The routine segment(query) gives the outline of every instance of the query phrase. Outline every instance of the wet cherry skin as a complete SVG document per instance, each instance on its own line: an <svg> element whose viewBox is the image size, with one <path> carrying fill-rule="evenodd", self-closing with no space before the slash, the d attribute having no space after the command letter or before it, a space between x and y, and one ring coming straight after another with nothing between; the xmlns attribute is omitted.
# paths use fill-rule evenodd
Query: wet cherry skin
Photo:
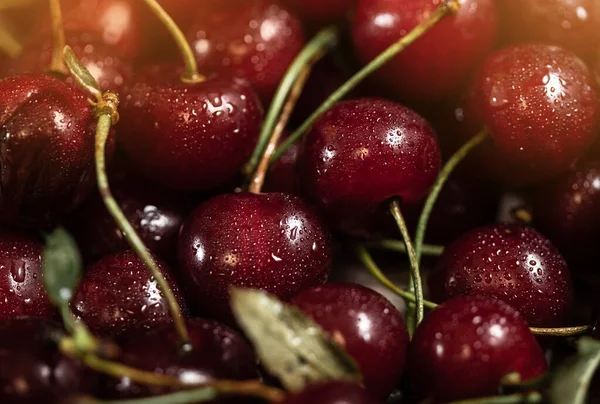
<svg viewBox="0 0 600 404"><path fill-rule="evenodd" d="M399 197L407 203L415 202L426 195L438 174L441 163L441 154L435 133L424 119L408 108L387 100L375 98L364 98L340 103L319 118L307 136L299 160L299 177L303 195L322 212L334 229L350 234L361 234L365 224L372 221L372 215L381 204L394 197Z"/></svg>
<svg viewBox="0 0 600 404"><path fill-rule="evenodd" d="M263 101L267 105L291 62L303 47L305 41L303 29L300 21L293 13L273 0L249 0L242 2L235 0L203 0L202 7L204 11L196 13L190 26L187 30L187 37L193 48L201 71L227 73L246 78Z"/></svg>
<svg viewBox="0 0 600 404"><path fill-rule="evenodd" d="M315 385L310 385L299 393L288 396L279 404L304 404L308 403L319 404L377 404L381 402L371 397L363 388L356 384L348 382L338 381L334 381Z"/></svg>
<svg viewBox="0 0 600 404"><path fill-rule="evenodd" d="M43 245L39 239L32 235L24 233L8 232L0 232L0 320L14 317L27 316L52 318L56 312L45 291L42 278L42 257Z"/></svg>
<svg viewBox="0 0 600 404"><path fill-rule="evenodd" d="M438 303L456 296L464 295L468 296L479 295L501 299L519 311L531 327L561 327L567 325L573 298L573 291L568 267L564 259L550 241L528 226L501 224L479 228L465 234L446 248L429 279L431 298Z"/></svg>
<svg viewBox="0 0 600 404"><path fill-rule="evenodd" d="M310 316L322 327L355 359L361 371L365 387L370 394L380 399L385 399L394 390L403 375L409 339L406 325L399 311L383 296L373 290L356 284L342 283L332 283L307 289L292 300L293 304Z"/></svg>
<svg viewBox="0 0 600 404"><path fill-rule="evenodd" d="M95 333L112 336L137 328L150 328L171 323L172 319L166 302L156 282L143 263L133 251L123 251L105 257L86 269L85 273L79 284L72 302L72 309L75 315L79 318ZM184 313L186 312L186 306L169 268L164 263L157 261L177 300Z"/></svg>
<svg viewBox="0 0 600 404"><path fill-rule="evenodd" d="M178 252L180 266L187 280L188 293L201 311L220 321L232 322L229 304L229 287L236 286L262 289L284 300L288 300L307 288L324 283L330 270L332 253L330 236L317 216L297 197L280 193L266 194L239 193L218 196L200 205L185 222L180 235Z"/></svg>
<svg viewBox="0 0 600 404"><path fill-rule="evenodd" d="M593 77L587 66L571 52L552 46L533 44L527 44L504 48L488 56L473 81L466 97L464 117L468 130L462 131L462 136L478 133L485 125L490 130L491 142L477 149L478 164L492 177L513 185L521 185L546 179L568 169L571 164L585 153L596 137L599 119L599 104Z"/></svg>
<svg viewBox="0 0 600 404"><path fill-rule="evenodd" d="M190 353L182 353L180 347L180 338L172 326L165 326L150 330L136 330L126 333L117 339L122 352L119 361L128 366L178 378L183 382L207 382L214 379L241 380L257 379L257 361L252 349L245 339L233 330L215 321L195 318L188 321L187 326L193 348ZM171 393L168 388L137 384L127 378L115 379L107 377L102 384L103 396L117 399L143 397Z"/></svg>
<svg viewBox="0 0 600 404"><path fill-rule="evenodd" d="M2 168L0 178L0 222L4 225L34 226L47 224L74 207L86 196L92 185L91 179L94 173L94 146L95 124L90 107L83 93L58 79L43 75L18 75L0 81L0 135Z"/></svg>
<svg viewBox="0 0 600 404"><path fill-rule="evenodd" d="M257 140L263 113L260 103L251 88L241 80L212 77L199 84L185 84L180 82L176 69L161 68L142 73L137 83L130 87L121 105L121 116L119 138L134 167L148 178L169 188L185 191L207 191L218 187L234 179L250 156ZM155 79L162 74L162 80Z"/></svg>
<svg viewBox="0 0 600 404"><path fill-rule="evenodd" d="M525 322L514 309L501 301L482 297L457 297L443 304L427 315L415 332L409 350L407 367L410 381L416 395L423 399L428 398L437 403L446 402L470 398L496 395L503 375L513 372L518 372L524 382L542 375L548 369L542 350Z"/></svg>
<svg viewBox="0 0 600 404"><path fill-rule="evenodd" d="M460 9L456 15L447 17L414 42L375 73L374 78L381 86L404 100L428 101L441 99L452 95L459 91L473 68L483 59L490 50L495 40L497 20L495 5L493 0L460 0ZM353 41L356 54L362 63L366 64L391 45L406 35L434 11L442 3L437 0L358 0L352 30Z"/></svg>

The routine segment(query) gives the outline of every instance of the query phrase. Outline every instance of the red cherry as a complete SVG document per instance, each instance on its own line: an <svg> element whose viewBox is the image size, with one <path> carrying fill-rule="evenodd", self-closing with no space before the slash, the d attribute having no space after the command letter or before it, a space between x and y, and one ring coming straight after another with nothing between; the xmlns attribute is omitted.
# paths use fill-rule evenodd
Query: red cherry
<svg viewBox="0 0 600 404"><path fill-rule="evenodd" d="M599 102L591 72L582 61L573 54L558 47L532 44L514 46L497 51L488 57L473 81L465 105L464 118L469 129L463 132L462 136L474 134L485 126L490 130L492 142L477 149L479 162L493 177L509 183L519 185L548 178L565 170L589 148L597 134Z"/></svg>
<svg viewBox="0 0 600 404"><path fill-rule="evenodd" d="M293 194L298 194L297 177L296 179L297 169L297 162L300 151L300 145L296 143L291 145L279 159L270 166L263 189L266 192L277 192ZM282 141L289 137L289 133L284 133L282 137Z"/></svg>
<svg viewBox="0 0 600 404"><path fill-rule="evenodd" d="M381 402L374 399L359 385L347 382L336 381L315 385L310 385L301 392L293 395L288 396L285 400L281 401L280 404L304 404L308 403L319 404L377 404Z"/></svg>
<svg viewBox="0 0 600 404"><path fill-rule="evenodd" d="M241 2L237 0L204 0L202 6L207 8L194 15L193 21L187 31L187 36L194 50L200 70L227 72L247 79L265 104L268 104L288 67L302 48L305 41L302 26L297 17L273 0L249 0Z"/></svg>
<svg viewBox="0 0 600 404"><path fill-rule="evenodd" d="M519 311L525 320L533 327L563 327L569 318L573 297L573 293L569 271L566 263L556 248L545 238L531 228L518 225L492 225L474 230L462 236L446 248L429 279L431 296L434 301L441 301L460 295L482 295L503 300Z"/></svg>
<svg viewBox="0 0 600 404"><path fill-rule="evenodd" d="M513 308L498 300L480 297L459 297L446 302L427 315L416 331L409 347L408 370L411 384L418 397L431 399L435 402L446 402L476 397L483 397L497 394L501 379L506 375L513 372L519 373L523 381L531 380L545 373L547 366L542 350L525 322Z"/></svg>
<svg viewBox="0 0 600 404"><path fill-rule="evenodd" d="M333 227L346 233L356 234L373 220L373 214L379 206L391 198L398 197L409 203L414 202L426 195L438 174L441 162L440 150L435 134L427 122L413 111L401 105L382 99L366 98L339 103L317 120L307 136L299 162L299 176L303 192L323 213Z"/></svg>
<svg viewBox="0 0 600 404"><path fill-rule="evenodd" d="M496 31L496 12L493 0L460 0L460 9L456 15L447 17L381 68L374 75L374 79L385 88L404 99L422 101L437 100L454 94L461 89L470 72L485 56L490 50L494 42ZM440 0L359 0L352 29L353 40L356 53L362 63L366 64L395 42L406 35L440 6Z"/></svg>
<svg viewBox="0 0 600 404"><path fill-rule="evenodd" d="M43 75L21 75L0 80L0 124L2 155L0 210L0 222L5 225L29 226L47 224L74 207L86 196L92 184L93 169L95 124L90 107L83 93L58 79Z"/></svg>
<svg viewBox="0 0 600 404"><path fill-rule="evenodd" d="M295 297L291 302L310 316L334 338L356 361L360 368L365 387L369 393L378 398L385 399L398 384L403 373L409 339L405 323L399 311L384 297L371 289L355 284L327 284L306 290Z"/></svg>
<svg viewBox="0 0 600 404"><path fill-rule="evenodd" d="M283 3L298 13L306 21L316 24L321 25L343 19L352 9L356 0L330 0L326 1L316 0L283 0Z"/></svg>
<svg viewBox="0 0 600 404"><path fill-rule="evenodd" d="M72 303L73 312L95 333L106 335L116 335L135 328L149 328L164 324L170 324L172 321L167 304L156 282L143 263L133 251L125 251L105 257L87 269L78 287ZM165 264L158 262L161 272L166 278L180 306L185 312L185 305L170 270Z"/></svg>
<svg viewBox="0 0 600 404"><path fill-rule="evenodd" d="M324 283L327 278L331 264L331 243L329 235L315 214L298 198L284 194L262 194L241 193L218 196L200 205L184 223L179 240L179 262L183 271L189 280L190 295L202 311L217 319L227 322L232 321L229 305L229 287L236 286L263 289L284 300L288 300L309 287Z"/></svg>

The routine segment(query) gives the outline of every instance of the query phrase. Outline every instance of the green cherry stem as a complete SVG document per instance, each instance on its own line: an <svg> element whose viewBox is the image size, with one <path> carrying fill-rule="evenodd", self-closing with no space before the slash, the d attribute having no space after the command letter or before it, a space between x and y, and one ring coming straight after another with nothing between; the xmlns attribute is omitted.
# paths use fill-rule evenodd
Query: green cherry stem
<svg viewBox="0 0 600 404"><path fill-rule="evenodd" d="M407 253L406 244L402 240L390 239L379 239L381 240L368 241L364 244L368 247L376 249L387 250L393 251L401 253ZM436 245L431 245L423 244L421 250L422 254L428 256L438 256L442 255L444 250L444 246Z"/></svg>
<svg viewBox="0 0 600 404"><path fill-rule="evenodd" d="M347 95L368 76L381 67L391 59L423 35L430 29L446 17L455 14L458 10L460 6L458 0L444 0L441 5L422 22L407 34L380 54L368 64L360 70L326 99L276 151L272 158L272 162L280 158L288 147L300 139L320 116L328 110L336 103L341 100Z"/></svg>
<svg viewBox="0 0 600 404"><path fill-rule="evenodd" d="M64 76L68 76L69 73L63 58L63 50L66 44L65 38L65 34L63 26L63 20L60 0L49 0L49 6L52 22L53 44L52 56L51 63L47 71Z"/></svg>
<svg viewBox="0 0 600 404"><path fill-rule="evenodd" d="M580 326L558 328L542 328L530 327L530 331L535 335L537 335L563 337L578 336L586 333L592 329L592 326L588 325Z"/></svg>
<svg viewBox="0 0 600 404"><path fill-rule="evenodd" d="M420 259L422 252L427 224L436 201L449 176L460 162L468 155L470 151L485 141L488 135L488 130L485 128L467 142L449 159L440 172L426 200L417 225L415 236L415 250L417 255L417 259Z"/></svg>
<svg viewBox="0 0 600 404"><path fill-rule="evenodd" d="M339 36L339 29L333 25L320 31L301 51L289 67L278 88L265 118L256 147L244 170L247 176L252 176L257 169L264 151L267 147L270 137L276 126L279 118L293 88L298 79L303 73L305 67L314 65L325 53L329 49L337 44Z"/></svg>
<svg viewBox="0 0 600 404"><path fill-rule="evenodd" d="M163 24L167 29L176 43L183 57L186 71L182 76L181 79L184 83L200 83L206 80L206 77L198 73L197 63L190 45L182 31L171 17L158 2L157 0L144 0L156 16Z"/></svg>

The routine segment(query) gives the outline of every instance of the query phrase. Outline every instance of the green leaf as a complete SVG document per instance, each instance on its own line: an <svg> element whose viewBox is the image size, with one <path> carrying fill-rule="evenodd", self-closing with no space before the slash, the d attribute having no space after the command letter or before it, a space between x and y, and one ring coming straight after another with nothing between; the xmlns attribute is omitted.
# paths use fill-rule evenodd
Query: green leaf
<svg viewBox="0 0 600 404"><path fill-rule="evenodd" d="M80 61L69 46L65 46L63 53L63 58L66 65L73 77L83 89L92 95L98 100L101 95L101 91L98 83L96 80L87 69Z"/></svg>
<svg viewBox="0 0 600 404"><path fill-rule="evenodd" d="M46 243L43 252L43 279L46 290L52 302L62 310L67 309L82 272L82 261L80 253L76 243L64 228L58 228L46 238Z"/></svg>
<svg viewBox="0 0 600 404"><path fill-rule="evenodd" d="M588 388L594 374L600 362L600 342L590 337L584 337L579 340L578 345L578 354L574 357L567 361L557 370L553 376L549 392L550 402L558 404L566 403L573 404L585 404Z"/></svg>
<svg viewBox="0 0 600 404"><path fill-rule="evenodd" d="M294 307L285 304L265 292L257 290L236 288L231 291L231 303L236 319L252 342L263 364L274 376L278 377L285 387L292 392L300 391L308 384L329 380L345 380L361 382L361 374L354 360L311 319Z"/></svg>

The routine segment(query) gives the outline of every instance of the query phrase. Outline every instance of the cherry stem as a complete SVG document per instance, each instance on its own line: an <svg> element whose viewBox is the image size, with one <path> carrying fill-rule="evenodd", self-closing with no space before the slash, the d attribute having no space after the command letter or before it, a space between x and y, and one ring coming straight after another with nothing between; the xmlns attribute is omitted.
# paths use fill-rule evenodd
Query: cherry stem
<svg viewBox="0 0 600 404"><path fill-rule="evenodd" d="M280 84L265 118L261 131L257 145L249 161L243 171L249 176L253 175L257 169L264 152L267 146L272 133L277 126L279 117L284 109L290 93L307 66L312 66L324 55L326 51L337 43L339 35L339 31L337 27L331 26L320 31L301 51L289 67Z"/></svg>
<svg viewBox="0 0 600 404"><path fill-rule="evenodd" d="M200 83L206 80L206 77L198 73L197 63L191 47L185 36L177 24L158 2L157 0L145 0L146 3L167 29L176 43L183 57L186 71L181 77L182 82L187 83Z"/></svg>
<svg viewBox="0 0 600 404"><path fill-rule="evenodd" d="M0 11L2 11L14 9L26 8L41 1L42 0L0 0Z"/></svg>
<svg viewBox="0 0 600 404"><path fill-rule="evenodd" d="M63 19L60 0L49 0L49 6L52 22L53 42L53 46L51 63L47 71L65 76L69 74L63 58L63 50L66 44L63 23Z"/></svg>
<svg viewBox="0 0 600 404"><path fill-rule="evenodd" d="M21 54L23 47L11 33L4 27L0 27L0 50L11 58L15 58Z"/></svg>
<svg viewBox="0 0 600 404"><path fill-rule="evenodd" d="M543 403L543 396L538 392L532 392L520 393L508 395L503 395L481 398L471 399L458 401L454 401L447 404L526 404Z"/></svg>
<svg viewBox="0 0 600 404"><path fill-rule="evenodd" d="M277 150L272 157L272 163L280 158L289 147L300 139L321 115L331 108L336 103L341 100L347 95L368 76L373 73L423 35L430 29L446 17L455 14L458 10L460 6L457 0L445 0L440 6L423 21L406 35L385 50L348 80L327 98L302 124Z"/></svg>
<svg viewBox="0 0 600 404"><path fill-rule="evenodd" d="M410 264L410 275L414 284L414 290L416 310L416 314L414 323L415 329L422 320L424 315L423 290L419 267L419 263L406 223L402 214L400 204L398 199L393 199L390 204L390 211L396 222L401 233L406 246Z"/></svg>
<svg viewBox="0 0 600 404"><path fill-rule="evenodd" d="M450 175L456 167L469 153L473 149L485 141L488 134L487 128L485 128L463 145L446 163L440 172L426 200L417 225L415 236L415 248L418 260L420 260L424 242L427 224L436 201Z"/></svg>
<svg viewBox="0 0 600 404"><path fill-rule="evenodd" d="M535 335L550 336L564 337L577 336L587 333L593 327L589 325L585 325L583 326L579 326L559 328L542 328L530 327L530 331Z"/></svg>
<svg viewBox="0 0 600 404"><path fill-rule="evenodd" d="M395 285L383 272L376 263L364 244L359 244L354 247L355 253L362 263L373 276L384 286L394 293L406 300L414 303L416 300L415 294L402 289ZM423 305L429 309L437 308L437 304L423 299Z"/></svg>
<svg viewBox="0 0 600 404"><path fill-rule="evenodd" d="M394 251L401 253L406 253L407 251L406 244L402 240L390 239L380 239L382 240L369 241L365 243L367 247L378 249ZM422 254L428 256L438 256L442 255L444 250L444 246L436 245L430 245L424 244L422 247Z"/></svg>

